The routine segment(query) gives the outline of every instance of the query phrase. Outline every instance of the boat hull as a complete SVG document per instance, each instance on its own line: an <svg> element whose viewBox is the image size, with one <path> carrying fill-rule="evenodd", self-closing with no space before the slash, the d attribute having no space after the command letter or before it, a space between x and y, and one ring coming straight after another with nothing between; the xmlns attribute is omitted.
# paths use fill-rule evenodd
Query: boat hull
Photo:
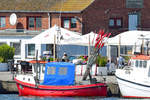
<svg viewBox="0 0 150 100"><path fill-rule="evenodd" d="M101 83L93 84L86 85L70 86L50 86L40 85L36 86L35 84L32 84L20 81L16 79L15 79L19 93L20 96L106 96L107 94L107 87L105 83Z"/></svg>
<svg viewBox="0 0 150 100"><path fill-rule="evenodd" d="M116 76L120 90L120 91L122 95L122 97L131 98L150 98L150 85L146 85L139 83L135 83L137 82L133 81L121 78L117 76Z"/></svg>

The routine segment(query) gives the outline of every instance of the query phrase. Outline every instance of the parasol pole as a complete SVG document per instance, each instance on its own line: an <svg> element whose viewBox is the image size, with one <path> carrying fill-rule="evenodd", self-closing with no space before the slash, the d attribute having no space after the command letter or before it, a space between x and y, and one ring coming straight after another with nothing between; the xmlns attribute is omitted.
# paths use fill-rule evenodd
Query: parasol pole
<svg viewBox="0 0 150 100"><path fill-rule="evenodd" d="M90 36L89 34L88 41L89 39L88 48L88 58L90 55Z"/></svg>
<svg viewBox="0 0 150 100"><path fill-rule="evenodd" d="M53 56L55 62L56 56L56 51L55 53L56 49L56 35L54 33L54 43L53 52Z"/></svg>
<svg viewBox="0 0 150 100"><path fill-rule="evenodd" d="M120 55L120 51L121 41L121 37L119 33L119 40L118 51L118 58Z"/></svg>

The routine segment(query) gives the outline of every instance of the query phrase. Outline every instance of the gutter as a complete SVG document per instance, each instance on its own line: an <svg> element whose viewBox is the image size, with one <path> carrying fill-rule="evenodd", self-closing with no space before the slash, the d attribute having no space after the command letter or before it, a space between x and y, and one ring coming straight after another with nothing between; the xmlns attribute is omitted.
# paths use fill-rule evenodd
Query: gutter
<svg viewBox="0 0 150 100"><path fill-rule="evenodd" d="M48 28L52 27L51 26L51 18L50 13L46 13L48 14Z"/></svg>
<svg viewBox="0 0 150 100"><path fill-rule="evenodd" d="M25 13L60 13L60 11L31 11L19 10L20 11L12 10L0 10L0 12L8 12L13 13L11 12L16 13L20 12ZM61 11L61 13L81 13L81 11Z"/></svg>

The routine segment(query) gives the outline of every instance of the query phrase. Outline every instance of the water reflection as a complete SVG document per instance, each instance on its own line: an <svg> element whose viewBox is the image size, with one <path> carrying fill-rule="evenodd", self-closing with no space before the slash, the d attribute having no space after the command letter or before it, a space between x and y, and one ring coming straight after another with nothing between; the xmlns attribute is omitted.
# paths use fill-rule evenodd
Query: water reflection
<svg viewBox="0 0 150 100"><path fill-rule="evenodd" d="M150 99L132 99L126 98L112 97L108 97L104 98L100 97L40 97L26 96L18 96L18 94L0 94L0 100L150 100Z"/></svg>

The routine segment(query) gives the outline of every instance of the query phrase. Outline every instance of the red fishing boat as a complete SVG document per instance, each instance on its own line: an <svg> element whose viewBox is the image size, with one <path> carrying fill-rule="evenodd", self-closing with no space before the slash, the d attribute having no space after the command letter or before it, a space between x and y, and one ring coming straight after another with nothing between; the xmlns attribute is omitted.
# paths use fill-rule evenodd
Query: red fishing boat
<svg viewBox="0 0 150 100"><path fill-rule="evenodd" d="M99 49L103 47L104 45L104 43L103 42L105 37L109 37L110 36L110 32L109 34L104 34L104 31L100 31L96 39L96 43L93 49L92 51L91 49L91 55L90 55L88 60L87 67L86 71L83 77L83 80L86 80L87 76L89 76L90 81L88 81L82 84L76 83L75 78L75 66L73 63L63 62L43 62L35 61L37 62L32 65L32 74L24 74L26 75L20 74L16 75L15 79L19 93L20 96L106 96L107 94L107 88L106 83L101 83L92 78L90 74L90 70L92 66L95 62L97 56L99 52Z"/></svg>
<svg viewBox="0 0 150 100"><path fill-rule="evenodd" d="M27 74L28 75L17 75L15 78L15 79L19 93L20 96L31 96L29 95L36 96L106 96L107 94L107 87L105 83L100 83L81 85L75 85L75 79L74 81L75 75L75 68L74 64L70 63L62 62L49 62L51 63L47 63L45 68L44 79L40 78L38 79L39 76ZM41 73L40 71L39 73Z"/></svg>

